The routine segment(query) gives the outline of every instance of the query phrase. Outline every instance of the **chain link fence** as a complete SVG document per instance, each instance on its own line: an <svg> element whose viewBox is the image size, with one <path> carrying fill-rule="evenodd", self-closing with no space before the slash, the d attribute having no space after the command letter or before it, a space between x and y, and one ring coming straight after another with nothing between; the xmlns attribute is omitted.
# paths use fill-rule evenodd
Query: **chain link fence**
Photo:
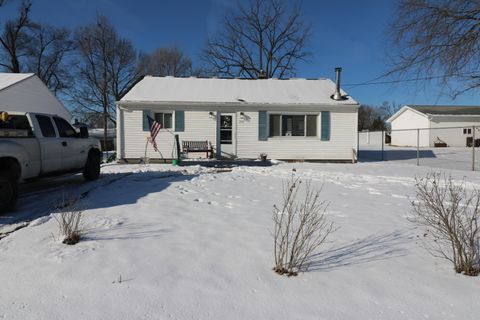
<svg viewBox="0 0 480 320"><path fill-rule="evenodd" d="M480 171L480 126L470 126L462 127L442 127L432 128L402 129L386 131L362 131L358 133L358 161L363 162L393 161L437 168Z"/></svg>

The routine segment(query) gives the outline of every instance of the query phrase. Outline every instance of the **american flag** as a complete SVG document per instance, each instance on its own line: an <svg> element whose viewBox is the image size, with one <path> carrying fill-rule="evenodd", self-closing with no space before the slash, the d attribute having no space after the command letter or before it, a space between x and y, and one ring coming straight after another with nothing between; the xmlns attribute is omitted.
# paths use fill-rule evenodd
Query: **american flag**
<svg viewBox="0 0 480 320"><path fill-rule="evenodd" d="M147 116L148 122L149 122L150 132L150 137L148 138L153 147L156 152L157 150L157 145L155 139L161 128L162 127L160 123L156 121L152 118L149 116Z"/></svg>

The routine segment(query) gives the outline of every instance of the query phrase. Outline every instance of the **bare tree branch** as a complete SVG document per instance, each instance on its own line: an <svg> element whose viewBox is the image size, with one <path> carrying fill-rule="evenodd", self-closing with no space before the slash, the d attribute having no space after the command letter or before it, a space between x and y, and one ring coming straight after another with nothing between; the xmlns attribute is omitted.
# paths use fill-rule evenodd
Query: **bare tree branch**
<svg viewBox="0 0 480 320"><path fill-rule="evenodd" d="M390 51L391 67L387 75L401 78L405 76L421 78L441 76L441 82L446 85L458 82L460 86L456 85L451 89L454 97L476 88L480 85L479 77L480 73L480 62L478 58L480 53L480 0L401 0L398 4L394 19L389 28L388 34Z"/></svg>
<svg viewBox="0 0 480 320"><path fill-rule="evenodd" d="M239 4L237 12L232 12L224 18L222 31L215 37L209 39L207 45L202 54L202 59L211 68L213 73L222 76L256 78L270 78L275 77L282 78L295 75L295 66L300 61L306 61L311 54L304 50L310 37L310 27L303 22L301 12L298 7L291 8L277 0L250 0L247 6Z"/></svg>
<svg viewBox="0 0 480 320"><path fill-rule="evenodd" d="M137 54L130 41L119 37L115 29L104 16L99 15L94 23L78 28L75 34L75 42L78 54L78 61L75 61L76 84L74 90L68 94L72 101L77 107L76 112L96 113L103 116L104 140L107 140L107 133L108 121L115 123L115 101L119 100L139 77L139 71L137 65Z"/></svg>
<svg viewBox="0 0 480 320"><path fill-rule="evenodd" d="M3 61L1 65L6 68L9 72L16 73L22 72L20 60L21 57L26 55L29 41L29 37L27 31L30 25L29 13L30 13L32 5L30 1L24 1L21 5L19 15L16 19L9 20L5 23L3 32L0 37L1 59Z"/></svg>
<svg viewBox="0 0 480 320"><path fill-rule="evenodd" d="M176 47L168 47L166 48L157 48L152 54L142 54L140 60L140 69L142 74L146 74L154 76L188 76L192 74L192 62L190 58L186 56Z"/></svg>

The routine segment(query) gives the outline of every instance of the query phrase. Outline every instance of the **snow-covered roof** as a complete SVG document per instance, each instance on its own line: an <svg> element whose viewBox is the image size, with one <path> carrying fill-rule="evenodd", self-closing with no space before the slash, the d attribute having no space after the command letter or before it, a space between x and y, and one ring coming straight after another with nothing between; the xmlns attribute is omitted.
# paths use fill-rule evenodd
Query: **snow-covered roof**
<svg viewBox="0 0 480 320"><path fill-rule="evenodd" d="M413 109L428 115L480 115L480 106L457 106L435 105L409 105L409 107Z"/></svg>
<svg viewBox="0 0 480 320"><path fill-rule="evenodd" d="M274 79L236 79L202 78L191 77L187 78L147 76L138 83L121 99L120 104L127 104L131 102L157 102L192 103L239 104L295 104L308 105L312 104L343 105L355 105L358 103L342 90L342 94L346 96L345 100L338 101L331 98L335 90L335 83L329 79L290 79L286 80Z"/></svg>
<svg viewBox="0 0 480 320"><path fill-rule="evenodd" d="M103 138L104 136L104 129L102 128L90 128L92 129L88 129L89 133L90 136L96 138ZM116 129L114 128L108 128L107 131L107 137L110 138L115 138L116 136Z"/></svg>
<svg viewBox="0 0 480 320"><path fill-rule="evenodd" d="M0 73L0 90L2 90L14 84L30 77L34 76L34 74L32 73Z"/></svg>
<svg viewBox="0 0 480 320"><path fill-rule="evenodd" d="M480 106L465 106L431 105L406 105L386 120L390 123L403 113L408 110L410 110L416 113L425 117L440 116L480 116Z"/></svg>

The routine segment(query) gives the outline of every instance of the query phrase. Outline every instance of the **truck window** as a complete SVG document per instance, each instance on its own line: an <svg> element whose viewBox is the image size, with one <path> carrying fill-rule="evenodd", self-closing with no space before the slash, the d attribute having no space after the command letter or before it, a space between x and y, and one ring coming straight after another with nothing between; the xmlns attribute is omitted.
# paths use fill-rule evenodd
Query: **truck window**
<svg viewBox="0 0 480 320"><path fill-rule="evenodd" d="M49 116L36 115L36 118L38 122L43 136L46 137L55 137L56 135L55 130L50 118Z"/></svg>
<svg viewBox="0 0 480 320"><path fill-rule="evenodd" d="M60 137L65 137L69 138L78 136L75 130L67 121L61 118L56 117L52 118L54 119L56 125L59 132Z"/></svg>
<svg viewBox="0 0 480 320"><path fill-rule="evenodd" d="M0 121L0 129L7 129L24 130L28 131L28 136L33 136L33 132L31 127L27 118L27 116L23 115L9 115L8 120L4 121Z"/></svg>

